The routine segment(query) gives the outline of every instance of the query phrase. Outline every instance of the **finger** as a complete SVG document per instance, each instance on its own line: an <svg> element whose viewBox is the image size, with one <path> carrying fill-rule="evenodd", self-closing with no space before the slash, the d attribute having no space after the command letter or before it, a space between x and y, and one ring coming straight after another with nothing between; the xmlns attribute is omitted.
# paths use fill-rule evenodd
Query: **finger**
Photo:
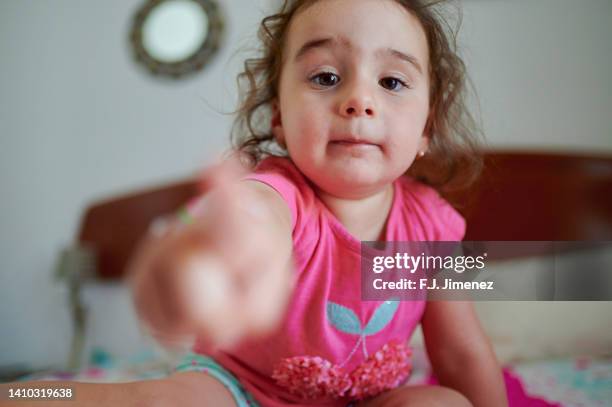
<svg viewBox="0 0 612 407"><path fill-rule="evenodd" d="M161 318L162 312L159 301L152 298L154 292L154 288L150 281L143 282L143 286L138 289L142 292L135 296L134 304L135 304L137 310L137 314L142 325L146 330L146 331L150 333L169 330L165 325L165 321Z"/></svg>
<svg viewBox="0 0 612 407"><path fill-rule="evenodd" d="M245 317L247 313L245 309L238 306L239 302L233 280L228 272L225 262L220 258L207 254L203 254L191 258L183 271L186 277L183 281L185 285L185 298L189 298L191 303L189 308L192 312L192 317L198 327L198 338L210 346L228 348L236 343L244 336L246 324Z"/></svg>
<svg viewBox="0 0 612 407"><path fill-rule="evenodd" d="M148 331L153 338L161 345L167 350L187 352L193 349L193 347L196 341L196 335L181 335L169 334L163 331L159 331L152 328L148 328Z"/></svg>
<svg viewBox="0 0 612 407"><path fill-rule="evenodd" d="M152 325L158 327L162 324L159 318L160 310L158 310L159 302L152 299L156 290L150 275L151 251L140 251L132 260L130 266L129 283L131 287L134 308L139 319L148 326Z"/></svg>
<svg viewBox="0 0 612 407"><path fill-rule="evenodd" d="M198 343L202 344L205 348L214 349L231 349L243 339L247 336L248 332L246 323L243 317L245 310L239 308L234 305L228 305L222 317L209 322L206 326L201 327L198 331Z"/></svg>
<svg viewBox="0 0 612 407"><path fill-rule="evenodd" d="M181 277L178 275L174 252L171 256L168 251L177 244L171 240L170 242L160 242L150 249L143 252L135 263L135 302L138 312L153 329L170 333L179 333L188 328L184 323L186 313L180 301L181 293L176 288L176 280Z"/></svg>
<svg viewBox="0 0 612 407"><path fill-rule="evenodd" d="M210 321L214 321L223 317L230 298L232 289L230 285L230 280L225 266L221 260L209 254L199 253L184 260L182 267L182 271L183 277L181 283L185 301L185 305L190 312L189 319L199 326L204 326Z"/></svg>
<svg viewBox="0 0 612 407"><path fill-rule="evenodd" d="M238 181L241 178L248 172L238 156L232 156L216 164L204 169L200 174L199 181L199 187L202 192L206 192L214 188L218 188L226 186Z"/></svg>

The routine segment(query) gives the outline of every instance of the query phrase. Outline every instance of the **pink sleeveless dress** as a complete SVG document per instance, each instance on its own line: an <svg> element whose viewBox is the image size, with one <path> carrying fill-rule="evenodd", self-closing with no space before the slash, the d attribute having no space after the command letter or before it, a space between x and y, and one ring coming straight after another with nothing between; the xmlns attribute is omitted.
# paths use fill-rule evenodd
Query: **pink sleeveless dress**
<svg viewBox="0 0 612 407"><path fill-rule="evenodd" d="M309 182L288 158L271 157L262 161L253 173L245 178L265 183L276 190L288 205L291 213L296 285L284 318L279 328L268 337L244 343L230 352L217 352L211 355L220 365L235 375L243 386L262 406L312 405L344 406L349 402L373 396L402 384L410 375L410 350L407 343L424 312L425 301L361 301L360 264L361 242L351 235L318 198ZM402 177L394 182L394 198L387 222L385 241L461 241L465 232L465 220L435 190L408 177ZM194 352L207 353L204 348L196 344Z"/></svg>

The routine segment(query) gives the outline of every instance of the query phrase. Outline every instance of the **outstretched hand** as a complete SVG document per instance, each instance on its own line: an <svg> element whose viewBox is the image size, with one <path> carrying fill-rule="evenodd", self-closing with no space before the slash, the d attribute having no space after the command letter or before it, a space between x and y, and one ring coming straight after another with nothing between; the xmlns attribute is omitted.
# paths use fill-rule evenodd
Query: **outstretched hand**
<svg viewBox="0 0 612 407"><path fill-rule="evenodd" d="M185 226L175 222L157 235L146 237L131 264L130 273L137 312L158 339L167 345L194 336L209 346L227 347L244 338L261 334L274 328L282 316L291 286L291 235L287 208L277 209L285 203L268 187L257 182L239 181L244 172L236 162L227 162L206 171L202 177L203 190L209 191L198 204L192 221Z"/></svg>

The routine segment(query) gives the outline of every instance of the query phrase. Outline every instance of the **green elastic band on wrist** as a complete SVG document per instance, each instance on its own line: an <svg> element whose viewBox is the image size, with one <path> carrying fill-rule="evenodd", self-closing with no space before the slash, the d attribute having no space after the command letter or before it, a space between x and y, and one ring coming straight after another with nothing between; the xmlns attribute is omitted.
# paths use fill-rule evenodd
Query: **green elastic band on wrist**
<svg viewBox="0 0 612 407"><path fill-rule="evenodd" d="M195 219L191 213L185 208L181 208L178 213L178 217L180 222L186 225L193 223Z"/></svg>

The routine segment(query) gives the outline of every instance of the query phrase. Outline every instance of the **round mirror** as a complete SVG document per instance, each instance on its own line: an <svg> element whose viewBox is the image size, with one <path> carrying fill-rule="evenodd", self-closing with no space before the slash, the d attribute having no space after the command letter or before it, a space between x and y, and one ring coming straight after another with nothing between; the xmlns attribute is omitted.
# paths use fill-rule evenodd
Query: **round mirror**
<svg viewBox="0 0 612 407"><path fill-rule="evenodd" d="M214 0L148 0L136 14L131 33L131 41L137 60L144 64L154 74L166 75L177 78L202 69L216 52L220 44L223 28L222 20L217 6Z"/></svg>

